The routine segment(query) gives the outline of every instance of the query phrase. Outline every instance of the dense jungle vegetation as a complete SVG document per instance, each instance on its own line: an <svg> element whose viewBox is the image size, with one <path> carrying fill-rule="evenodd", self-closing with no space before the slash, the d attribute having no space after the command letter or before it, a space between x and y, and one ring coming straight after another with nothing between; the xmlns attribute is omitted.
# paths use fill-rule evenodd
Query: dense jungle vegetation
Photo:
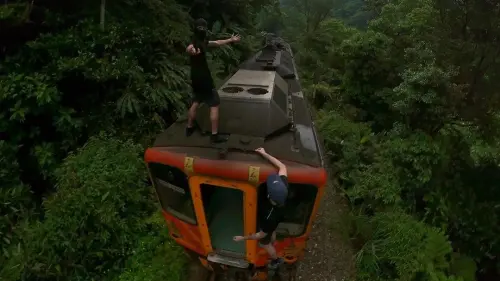
<svg viewBox="0 0 500 281"><path fill-rule="evenodd" d="M185 261L179 248L169 240L142 162L143 151L157 133L185 111L189 96L187 57L184 52L189 39L191 18L202 16L208 19L212 36L221 38L236 32L242 34L242 43L212 51L210 61L214 75L221 79L259 46L258 32L262 30L279 29L295 50L305 92L316 110L319 127L332 163L332 169L351 208L342 227L348 230L356 254L357 280L444 281L498 280L500 276L500 164L499 127L500 97L497 93L500 82L500 3L492 0L295 0L270 1L221 0L27 1L5 0L0 6L0 280L158 280L183 281Z"/></svg>

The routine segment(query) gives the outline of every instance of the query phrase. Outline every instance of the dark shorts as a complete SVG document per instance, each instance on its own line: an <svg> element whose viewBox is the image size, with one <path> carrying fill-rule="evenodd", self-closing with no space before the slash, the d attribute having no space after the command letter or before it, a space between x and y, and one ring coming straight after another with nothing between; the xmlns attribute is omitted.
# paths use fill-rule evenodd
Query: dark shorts
<svg viewBox="0 0 500 281"><path fill-rule="evenodd" d="M273 233L270 233L263 238L258 241L261 245L267 245L272 243L273 241L272 242Z"/></svg>
<svg viewBox="0 0 500 281"><path fill-rule="evenodd" d="M219 105L220 103L220 99L217 90L212 88L212 89L207 90L197 89L193 89L193 102L201 103L205 103L207 106L211 107L215 107Z"/></svg>

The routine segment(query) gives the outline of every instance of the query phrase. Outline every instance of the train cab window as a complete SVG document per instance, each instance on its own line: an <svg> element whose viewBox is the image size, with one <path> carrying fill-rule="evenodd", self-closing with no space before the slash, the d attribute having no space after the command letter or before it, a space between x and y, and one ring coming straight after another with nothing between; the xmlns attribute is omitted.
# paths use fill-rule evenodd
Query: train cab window
<svg viewBox="0 0 500 281"><path fill-rule="evenodd" d="M187 177L180 169L167 165L156 163L150 163L149 167L160 202L164 210L180 219L192 224L196 224L196 220L192 198Z"/></svg>
<svg viewBox="0 0 500 281"><path fill-rule="evenodd" d="M284 221L279 224L277 231L278 236L293 237L303 235L309 222L316 198L318 189L314 185L300 184L296 184L289 182L289 192L286 204L283 211L284 215ZM266 208L270 204L267 198L267 185L264 183L259 186L258 211L258 218L261 217Z"/></svg>

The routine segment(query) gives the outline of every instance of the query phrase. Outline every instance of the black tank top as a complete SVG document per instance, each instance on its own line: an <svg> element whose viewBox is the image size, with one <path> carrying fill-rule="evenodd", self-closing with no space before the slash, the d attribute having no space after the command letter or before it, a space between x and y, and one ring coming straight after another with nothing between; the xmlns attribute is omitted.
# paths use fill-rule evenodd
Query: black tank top
<svg viewBox="0 0 500 281"><path fill-rule="evenodd" d="M208 48L208 39L201 42L197 40L193 40L193 46L198 49L200 49L200 54L190 56L191 75L192 85L202 86L208 87L215 88L213 81L207 61L206 52Z"/></svg>

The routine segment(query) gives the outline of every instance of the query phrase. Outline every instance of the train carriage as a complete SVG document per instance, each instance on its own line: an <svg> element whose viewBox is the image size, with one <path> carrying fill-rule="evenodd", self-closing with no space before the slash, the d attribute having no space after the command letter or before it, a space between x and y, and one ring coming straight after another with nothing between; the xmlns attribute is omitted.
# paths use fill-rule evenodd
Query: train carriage
<svg viewBox="0 0 500 281"><path fill-rule="evenodd" d="M302 92L292 52L289 45L278 37L268 35L264 48L241 65L237 71L226 79L218 90L221 100L219 118L219 133L228 136L228 141L221 144L210 144L210 124L207 107L202 106L197 115L197 123L201 129L189 137L185 136L186 119L179 120L158 136L153 146L145 151L145 159L152 182L155 188L172 238L209 270L216 272L231 272L244 280L266 280L268 256L265 250L259 246L258 241L234 242L232 236L253 234L259 230L258 212L262 201L267 200L266 185L267 176L278 171L253 150L263 146L267 152L287 165L289 184L289 193L285 211L285 220L278 226L276 246L278 254L284 258L287 274L291 279L297 263L302 257L308 236L327 181L321 142L315 129L306 100Z"/></svg>

